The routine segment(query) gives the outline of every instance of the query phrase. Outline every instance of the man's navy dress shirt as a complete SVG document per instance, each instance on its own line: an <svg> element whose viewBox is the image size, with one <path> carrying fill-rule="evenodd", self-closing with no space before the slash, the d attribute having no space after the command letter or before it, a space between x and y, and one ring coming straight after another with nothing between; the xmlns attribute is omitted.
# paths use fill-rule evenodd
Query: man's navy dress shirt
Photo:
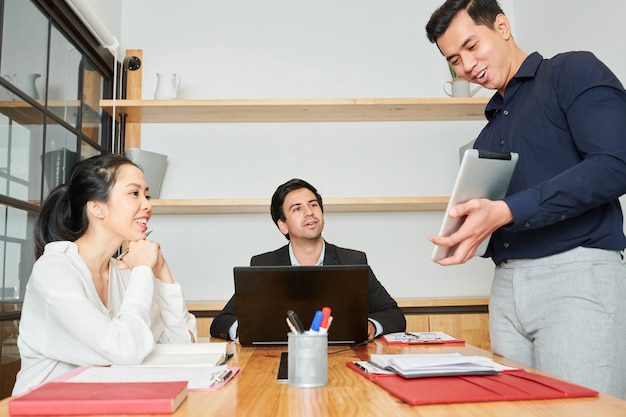
<svg viewBox="0 0 626 417"><path fill-rule="evenodd" d="M548 256L580 246L622 251L626 246L626 238L623 232L623 217L618 197L626 192L626 94L621 83L607 67L589 52L567 52L546 60L537 53L529 55L515 76L506 86L504 98L496 93L488 103L485 112L488 122L476 140L474 148L504 152L517 151L520 156L505 201L511 210L514 222L494 232L487 255L497 264L508 259L524 259Z"/></svg>

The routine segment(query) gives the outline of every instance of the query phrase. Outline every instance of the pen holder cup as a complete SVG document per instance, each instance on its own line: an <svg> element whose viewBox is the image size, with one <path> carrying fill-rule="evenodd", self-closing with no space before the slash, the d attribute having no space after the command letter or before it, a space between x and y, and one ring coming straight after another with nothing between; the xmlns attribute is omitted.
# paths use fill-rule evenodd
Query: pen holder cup
<svg viewBox="0 0 626 417"><path fill-rule="evenodd" d="M328 382L328 334L302 334L288 333L288 386L307 388L326 386Z"/></svg>

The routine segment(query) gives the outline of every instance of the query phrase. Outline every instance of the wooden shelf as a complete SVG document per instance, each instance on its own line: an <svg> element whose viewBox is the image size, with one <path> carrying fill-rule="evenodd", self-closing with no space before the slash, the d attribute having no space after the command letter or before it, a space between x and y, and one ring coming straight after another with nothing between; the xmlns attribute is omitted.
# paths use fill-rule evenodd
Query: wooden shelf
<svg viewBox="0 0 626 417"><path fill-rule="evenodd" d="M325 213L390 212L440 211L445 210L449 197L380 197L376 198L324 198L324 207ZM178 215L201 214L269 214L270 199L155 199L151 201L154 214L171 214Z"/></svg>
<svg viewBox="0 0 626 417"><path fill-rule="evenodd" d="M463 120L484 120L484 108L489 98L417 98L379 99L356 98L352 99L277 99L207 100L115 100L116 114L127 114L127 123L203 123L250 122L340 122L363 121L440 121ZM101 100L100 107L108 113L113 114L113 100Z"/></svg>
<svg viewBox="0 0 626 417"><path fill-rule="evenodd" d="M25 125L43 125L43 112L24 101L18 100L15 101L4 101L0 102L0 112L12 120L16 121L20 124ZM40 104L44 104L41 100Z"/></svg>
<svg viewBox="0 0 626 417"><path fill-rule="evenodd" d="M43 124L43 113L39 109L24 101L18 100L13 101L0 101L0 112L9 118L23 125L39 125ZM56 114L63 114L65 110L76 117L81 110L81 104L79 100L63 101L52 101L48 102L48 109ZM86 105L83 105L83 122L99 125L101 121L99 113L95 110ZM37 100L41 105L45 105L44 100ZM50 119L48 123L54 123L54 119Z"/></svg>
<svg viewBox="0 0 626 417"><path fill-rule="evenodd" d="M197 100L143 100L139 99L111 100L100 100L100 108L112 115L126 114L127 127L126 147L141 147L139 126L143 123L227 123L250 122L356 122L484 120L484 110L488 98L339 98L335 99L257 99ZM331 213L390 212L443 211L447 205L448 197L383 197L379 198L328 198L324 200L325 212ZM191 214L268 214L270 199L156 199L152 201L154 214L186 215ZM136 98L141 91L132 93Z"/></svg>

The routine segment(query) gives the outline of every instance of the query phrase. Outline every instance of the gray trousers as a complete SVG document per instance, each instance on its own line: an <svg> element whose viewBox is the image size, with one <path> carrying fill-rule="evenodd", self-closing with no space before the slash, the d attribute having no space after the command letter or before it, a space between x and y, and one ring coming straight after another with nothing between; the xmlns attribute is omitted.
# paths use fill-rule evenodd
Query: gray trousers
<svg viewBox="0 0 626 417"><path fill-rule="evenodd" d="M494 353L536 368L572 382L621 398L626 398L626 266L619 252L579 247L563 253L539 259L506 261L496 267L489 304L491 345Z"/></svg>

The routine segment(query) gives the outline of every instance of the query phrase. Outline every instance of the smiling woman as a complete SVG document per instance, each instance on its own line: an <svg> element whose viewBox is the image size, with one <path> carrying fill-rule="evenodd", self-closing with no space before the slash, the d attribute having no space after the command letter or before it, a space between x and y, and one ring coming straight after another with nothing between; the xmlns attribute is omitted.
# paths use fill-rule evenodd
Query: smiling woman
<svg viewBox="0 0 626 417"><path fill-rule="evenodd" d="M86 159L75 165L67 183L55 188L43 205L35 227L36 259L24 299L18 342L22 362L13 393L17 394L79 366L92 365L138 365L157 343L191 343L197 339L196 320L186 309L181 286L175 283L158 243L146 239L146 232L152 212L147 186L141 169L124 156L105 154ZM124 241L128 241L128 252L121 261L111 257Z"/></svg>

